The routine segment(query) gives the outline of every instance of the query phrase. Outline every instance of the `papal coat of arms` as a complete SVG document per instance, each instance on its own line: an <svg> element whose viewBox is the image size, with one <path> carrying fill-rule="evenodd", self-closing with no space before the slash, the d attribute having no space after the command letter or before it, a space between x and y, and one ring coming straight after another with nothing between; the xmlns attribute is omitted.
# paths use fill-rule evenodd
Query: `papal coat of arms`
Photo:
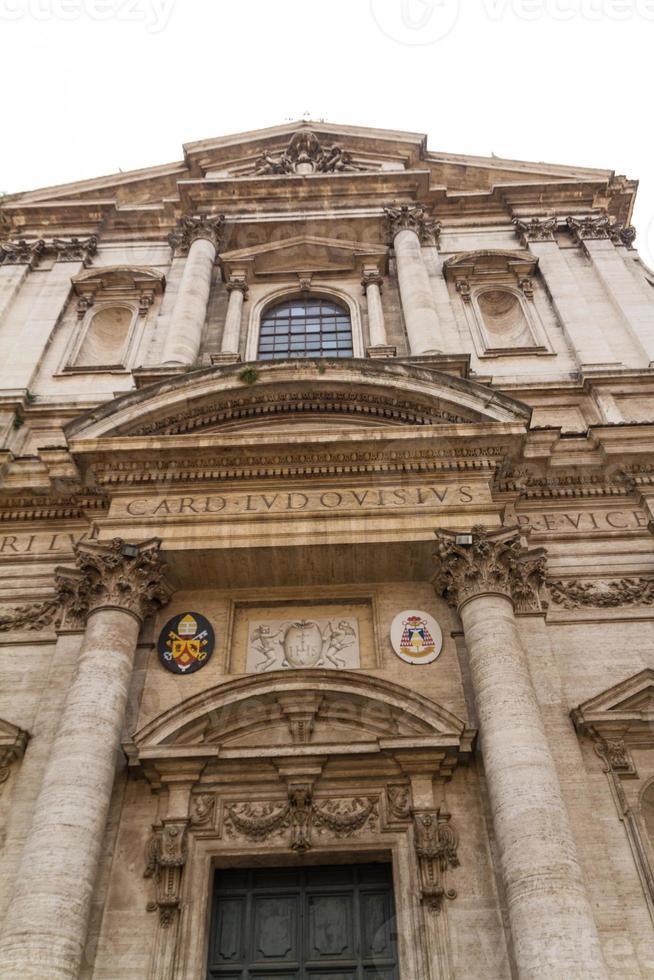
<svg viewBox="0 0 654 980"><path fill-rule="evenodd" d="M201 668L208 660L213 652L215 640L213 628L205 617L195 612L185 612L174 617L167 622L160 634L158 644L159 658L164 667L176 674L189 674Z"/></svg>
<svg viewBox="0 0 654 980"><path fill-rule="evenodd" d="M249 641L248 670L259 673L272 669L325 667L330 668L359 667L358 631L356 620L323 620L269 621L250 624Z"/></svg>
<svg viewBox="0 0 654 980"><path fill-rule="evenodd" d="M407 610L395 616L391 628L391 642L394 650L398 656L406 662L414 664L429 663L436 659L441 651L442 643L442 632L437 622L429 614L416 610Z"/></svg>

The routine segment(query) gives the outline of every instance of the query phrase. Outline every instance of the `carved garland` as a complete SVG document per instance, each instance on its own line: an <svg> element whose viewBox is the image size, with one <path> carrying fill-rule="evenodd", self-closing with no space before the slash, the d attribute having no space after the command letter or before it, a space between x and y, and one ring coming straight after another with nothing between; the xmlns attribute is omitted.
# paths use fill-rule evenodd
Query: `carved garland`
<svg viewBox="0 0 654 980"><path fill-rule="evenodd" d="M605 608L623 606L645 605L649 606L654 604L654 580L641 578L621 578L623 579L584 582L574 579L567 581L548 581L547 584L552 601L570 610L582 607L594 607Z"/></svg>
<svg viewBox="0 0 654 980"><path fill-rule="evenodd" d="M260 843L277 833L290 829L290 847L301 854L312 847L312 832L315 828L319 834L331 831L337 838L350 837L365 826L372 826L378 817L378 801L376 797L360 797L328 800L325 804L314 801L310 784L296 784L289 787L288 801L284 803L265 802L232 804L226 807L225 827L229 836L242 836Z"/></svg>

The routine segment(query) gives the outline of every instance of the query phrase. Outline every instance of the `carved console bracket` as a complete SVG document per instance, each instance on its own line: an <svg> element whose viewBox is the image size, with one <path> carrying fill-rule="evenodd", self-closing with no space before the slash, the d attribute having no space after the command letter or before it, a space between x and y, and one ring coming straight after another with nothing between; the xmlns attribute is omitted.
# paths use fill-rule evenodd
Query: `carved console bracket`
<svg viewBox="0 0 654 980"><path fill-rule="evenodd" d="M412 811L415 850L419 865L421 900L432 911L437 913L441 910L443 899L454 899L457 894L456 890L446 886L446 875L449 869L459 866L458 852L458 835L451 821L451 816L440 808Z"/></svg>
<svg viewBox="0 0 654 980"><path fill-rule="evenodd" d="M9 777L11 764L23 755L29 739L29 733L10 723L0 720L0 790Z"/></svg>
<svg viewBox="0 0 654 980"><path fill-rule="evenodd" d="M188 821L163 821L161 825L155 825L147 844L144 877L154 879L156 898L147 905L147 911L158 911L161 925L166 929L172 923L180 904L182 875L187 858L187 831Z"/></svg>

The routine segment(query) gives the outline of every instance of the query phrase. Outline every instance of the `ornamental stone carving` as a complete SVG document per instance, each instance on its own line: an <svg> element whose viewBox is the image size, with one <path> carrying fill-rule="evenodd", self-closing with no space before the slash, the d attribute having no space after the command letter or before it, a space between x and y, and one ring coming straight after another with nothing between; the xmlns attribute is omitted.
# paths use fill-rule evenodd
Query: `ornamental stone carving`
<svg viewBox="0 0 654 980"><path fill-rule="evenodd" d="M201 239L209 240L218 249L220 245L221 235L225 221L224 214L215 215L185 216L181 218L175 230L168 235L168 242L176 255L187 255L190 248L194 241Z"/></svg>
<svg viewBox="0 0 654 980"><path fill-rule="evenodd" d="M579 244L585 240L598 240L610 238L611 221L608 215L602 215L596 216L588 215L577 219L571 216L566 219L566 224L572 235L574 241Z"/></svg>
<svg viewBox="0 0 654 980"><path fill-rule="evenodd" d="M575 579L567 581L547 581L551 601L570 610L582 607L597 607L602 608L632 605L654 605L654 580L641 578L623 578L615 580L601 580L585 582Z"/></svg>
<svg viewBox="0 0 654 980"><path fill-rule="evenodd" d="M228 294L230 294L235 291L239 292L243 295L243 299L247 300L249 291L249 287L246 280L243 278L231 276L225 285L225 288Z"/></svg>
<svg viewBox="0 0 654 980"><path fill-rule="evenodd" d="M450 814L438 809L419 810L413 811L414 840L415 850L419 865L421 897L424 904L432 911L437 913L441 910L443 899L454 899L457 893L455 889L446 887L446 874L449 869L459 866L458 851L458 835L452 823Z"/></svg>
<svg viewBox="0 0 654 980"><path fill-rule="evenodd" d="M384 277L379 272L373 271L367 271L362 274L361 284L365 295L369 286L377 285L381 293L384 281Z"/></svg>
<svg viewBox="0 0 654 980"><path fill-rule="evenodd" d="M624 776L632 776L637 775L633 761L623 738L603 738L596 736L594 742L595 751L605 764L607 772L612 772Z"/></svg>
<svg viewBox="0 0 654 980"><path fill-rule="evenodd" d="M287 802L249 802L228 805L225 810L225 827L227 835L232 838L241 837L260 843L282 835L292 849L301 854L312 848L312 835L330 834L338 839L349 838L365 828L375 829L378 821L378 797L335 798L324 801L314 801L312 785L308 782L294 782L289 785Z"/></svg>
<svg viewBox="0 0 654 980"><path fill-rule="evenodd" d="M159 555L159 540L153 539L139 545L128 544L118 537L108 542L81 541L75 546L76 568L56 568L56 577L59 602L65 606L67 614L82 622L96 609L113 607L129 612L141 621L169 600L172 590L165 578L165 565Z"/></svg>
<svg viewBox="0 0 654 980"><path fill-rule="evenodd" d="M286 149L279 155L264 154L256 161L253 176L261 176L294 174L303 175L315 173L335 173L360 171L366 169L353 163L351 155L336 144L323 147L315 133L310 130L303 130L293 135Z"/></svg>
<svg viewBox="0 0 654 980"><path fill-rule="evenodd" d="M612 222L609 227L609 234L612 242L616 245L623 245L629 249L633 248L633 244L637 235L636 228L632 225L626 225L620 222Z"/></svg>
<svg viewBox="0 0 654 980"><path fill-rule="evenodd" d="M21 239L16 241L6 241L0 242L0 265L16 265L25 264L31 269L36 266L46 247L46 242L42 239L34 241L28 241Z"/></svg>
<svg viewBox="0 0 654 980"><path fill-rule="evenodd" d="M61 610L61 606L57 599L52 599L41 602L18 606L14 610L0 613L0 632L8 632L13 630L40 631L54 624Z"/></svg>
<svg viewBox="0 0 654 980"><path fill-rule="evenodd" d="M91 236L85 239L76 237L70 239L54 238L51 245L56 255L56 261L61 262L81 262L85 266L89 264L91 259L97 251L98 241L97 236Z"/></svg>
<svg viewBox="0 0 654 980"><path fill-rule="evenodd" d="M437 221L430 217L425 207L419 205L415 206L403 205L399 207L388 207L384 209L385 221L389 238L391 242L400 231L407 230L414 231L422 244L431 245L437 245L442 227L441 222Z"/></svg>
<svg viewBox="0 0 654 980"><path fill-rule="evenodd" d="M534 217L524 220L516 217L512 220L524 245L530 242L535 242L554 241L557 228L557 217L544 218Z"/></svg>
<svg viewBox="0 0 654 980"><path fill-rule="evenodd" d="M437 569L433 582L435 588L453 607L459 607L468 600L483 594L502 594L511 599L517 612L541 611L540 590L545 578L545 558L543 549L528 551L521 545L519 532L515 529L502 529L490 531L476 525L468 535L445 531L437 531L438 549L435 558Z"/></svg>
<svg viewBox="0 0 654 980"><path fill-rule="evenodd" d="M153 827L153 832L147 843L146 852L146 867L143 876L154 880L156 897L154 901L148 902L147 911L159 911L160 924L166 929L172 923L180 905L182 875L187 858L187 824L183 821L176 821Z"/></svg>
<svg viewBox="0 0 654 980"><path fill-rule="evenodd" d="M12 763L23 756L30 736L27 732L8 722L0 720L0 793L2 789L2 785L8 780Z"/></svg>
<svg viewBox="0 0 654 980"><path fill-rule="evenodd" d="M409 785L405 784L388 784L386 791L388 810L391 817L401 821L410 819L411 815L411 790Z"/></svg>

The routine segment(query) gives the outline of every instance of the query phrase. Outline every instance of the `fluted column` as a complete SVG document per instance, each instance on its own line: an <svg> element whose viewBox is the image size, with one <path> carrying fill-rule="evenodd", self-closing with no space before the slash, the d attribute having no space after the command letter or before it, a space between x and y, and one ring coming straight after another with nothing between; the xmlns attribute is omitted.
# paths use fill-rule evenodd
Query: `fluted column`
<svg viewBox="0 0 654 980"><path fill-rule="evenodd" d="M541 551L527 552L521 548L518 531L502 529L490 532L474 528L468 544L450 531L439 531L435 588L460 610L479 720L484 766L518 972L522 980L604 980L607 975L553 759L530 674L528 660L517 629L514 607L522 611L539 610L538 589L544 575L544 557Z"/></svg>
<svg viewBox="0 0 654 980"><path fill-rule="evenodd" d="M57 570L59 596L70 614L87 622L76 674L72 682L51 750L25 845L0 944L0 979L5 980L78 980L114 778L116 761L141 619L168 600L169 592L156 540L132 547L117 539L109 543L81 542L76 549L77 568Z"/></svg>
<svg viewBox="0 0 654 980"><path fill-rule="evenodd" d="M388 227L394 247L401 301L411 354L416 355L441 352L440 324L427 270L422 253L422 243L434 244L440 228L439 223L429 220L423 207L403 206L399 208L386 208L385 213Z"/></svg>
<svg viewBox="0 0 654 980"><path fill-rule="evenodd" d="M226 284L226 289L229 295L228 307L226 315L221 347L221 354L235 360L239 360L239 352L241 325L243 305L248 296L248 285L244 276L236 275L231 275Z"/></svg>
<svg viewBox="0 0 654 980"><path fill-rule="evenodd" d="M181 220L177 230L169 236L170 245L179 253L187 256L166 340L162 359L164 364L193 365L196 361L199 353L211 284L212 272L219 244L220 232L224 223L224 215L210 217L186 217Z"/></svg>

